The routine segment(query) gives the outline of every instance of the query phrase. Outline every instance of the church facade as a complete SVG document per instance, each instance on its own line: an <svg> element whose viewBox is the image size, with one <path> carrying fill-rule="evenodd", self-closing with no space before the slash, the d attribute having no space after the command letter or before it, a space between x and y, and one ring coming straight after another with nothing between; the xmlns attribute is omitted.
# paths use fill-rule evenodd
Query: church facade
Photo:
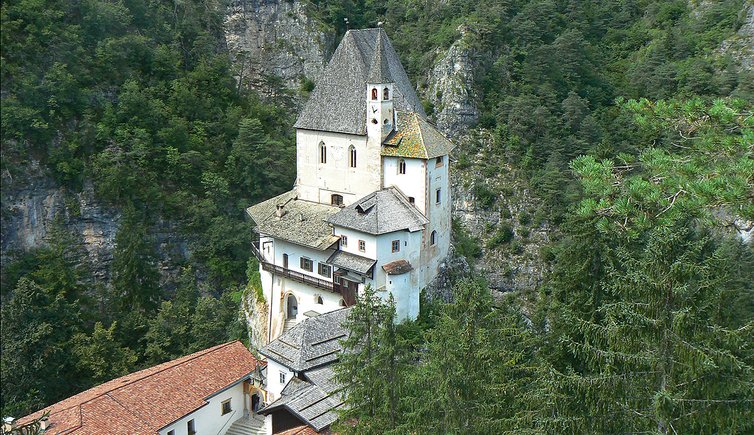
<svg viewBox="0 0 754 435"><path fill-rule="evenodd" d="M451 216L448 157L453 145L428 121L417 96L385 32L379 28L347 31L295 123L297 177L293 190L247 208L247 212L256 224L259 240L254 240L254 253L259 260L264 294L269 306L269 342L301 320L354 304L357 296L368 284L383 297L394 296L398 320L415 319L419 312L419 292L437 276L439 264L447 256L450 244Z"/></svg>

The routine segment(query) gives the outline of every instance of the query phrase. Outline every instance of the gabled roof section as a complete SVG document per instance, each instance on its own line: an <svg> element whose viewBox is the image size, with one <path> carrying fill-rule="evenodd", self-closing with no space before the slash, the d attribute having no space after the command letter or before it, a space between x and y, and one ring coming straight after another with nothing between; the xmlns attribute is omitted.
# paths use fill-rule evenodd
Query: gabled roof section
<svg viewBox="0 0 754 435"><path fill-rule="evenodd" d="M362 135L366 135L366 84L379 39L383 40L383 50L379 67L387 69L383 73L389 76L394 84L393 99L394 109L417 112L420 117L426 117L419 99L401 64L400 60L382 28L359 30L350 30L346 33L321 76L299 116L294 128Z"/></svg>
<svg viewBox="0 0 754 435"><path fill-rule="evenodd" d="M414 269L409 262L405 259L401 259L386 264L382 266L383 270L389 275L397 275L404 274Z"/></svg>
<svg viewBox="0 0 754 435"><path fill-rule="evenodd" d="M414 205L410 204L405 196L396 187L389 187L369 194L349 206L342 209L328 218L328 222L334 225L376 235L384 234L401 230L416 231L421 230L428 221Z"/></svg>
<svg viewBox="0 0 754 435"><path fill-rule="evenodd" d="M380 155L412 158L429 159L450 154L454 146L439 130L423 118L415 113L397 111L397 128L384 140Z"/></svg>
<svg viewBox="0 0 754 435"><path fill-rule="evenodd" d="M300 245L320 250L324 250L330 247L339 239L333 235L330 227L325 220L340 210L341 208L297 199L297 193L295 189L248 208L247 212L257 225L257 231L261 234L291 242Z"/></svg>
<svg viewBox="0 0 754 435"><path fill-rule="evenodd" d="M351 310L350 308L345 308L306 319L299 323L263 348L261 353L271 359L297 372L301 372L332 363L337 360L342 348L340 341L346 337L348 332L344 325L346 319Z"/></svg>
<svg viewBox="0 0 754 435"><path fill-rule="evenodd" d="M363 275L367 275L376 262L376 260L354 254L341 250L337 250L328 258L327 263L331 264L336 267L346 269Z"/></svg>
<svg viewBox="0 0 754 435"><path fill-rule="evenodd" d="M45 433L88 434L110 433L155 434L162 428L207 404L207 398L248 377L255 369L259 363L239 340L217 346L165 363L115 379L78 394L18 420L19 424L27 423L49 411L48 428Z"/></svg>
<svg viewBox="0 0 754 435"><path fill-rule="evenodd" d="M293 377L281 392L281 397L260 411L263 415L282 408L286 409L302 421L317 431L323 430L336 421L338 417L337 410L345 405L340 387L335 381L335 374L331 366L320 368L306 373L307 380L303 380Z"/></svg>

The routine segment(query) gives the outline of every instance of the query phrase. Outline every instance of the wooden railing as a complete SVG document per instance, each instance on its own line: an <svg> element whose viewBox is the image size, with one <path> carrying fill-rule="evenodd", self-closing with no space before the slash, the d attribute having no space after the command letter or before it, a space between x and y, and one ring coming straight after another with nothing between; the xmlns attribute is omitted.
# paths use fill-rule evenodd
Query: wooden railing
<svg viewBox="0 0 754 435"><path fill-rule="evenodd" d="M310 285L322 289L330 291L334 291L333 285L332 281L322 279L310 276L300 272L295 271L260 260L263 270L273 273L277 275L291 279L295 281Z"/></svg>

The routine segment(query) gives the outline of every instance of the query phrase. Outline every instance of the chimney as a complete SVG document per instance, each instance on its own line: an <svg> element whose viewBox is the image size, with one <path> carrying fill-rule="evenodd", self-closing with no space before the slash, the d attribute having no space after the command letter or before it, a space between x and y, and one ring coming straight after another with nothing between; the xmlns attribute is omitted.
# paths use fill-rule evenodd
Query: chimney
<svg viewBox="0 0 754 435"><path fill-rule="evenodd" d="M280 204L277 204L276 207L276 211L275 213L278 219L282 218L286 213L286 212L284 209L284 205Z"/></svg>

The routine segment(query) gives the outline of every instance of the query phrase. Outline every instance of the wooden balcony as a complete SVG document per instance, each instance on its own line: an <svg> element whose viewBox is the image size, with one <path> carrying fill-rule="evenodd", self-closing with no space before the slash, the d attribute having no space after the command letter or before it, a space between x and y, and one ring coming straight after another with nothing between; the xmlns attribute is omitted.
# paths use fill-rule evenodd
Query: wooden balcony
<svg viewBox="0 0 754 435"><path fill-rule="evenodd" d="M278 276L286 277L295 281L333 292L334 290L332 281L313 277L303 273L295 271L260 260L263 270L276 274Z"/></svg>

